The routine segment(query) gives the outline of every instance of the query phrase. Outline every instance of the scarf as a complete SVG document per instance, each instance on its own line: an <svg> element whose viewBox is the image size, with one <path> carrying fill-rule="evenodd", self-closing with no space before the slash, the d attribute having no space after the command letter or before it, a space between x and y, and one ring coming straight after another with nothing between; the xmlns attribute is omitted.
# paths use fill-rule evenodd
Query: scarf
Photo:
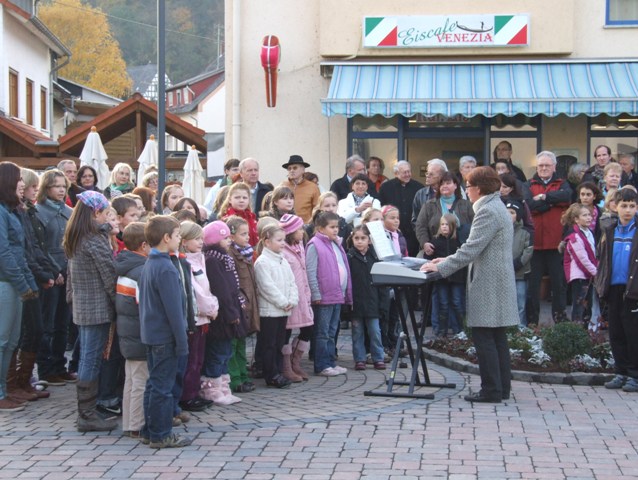
<svg viewBox="0 0 638 480"><path fill-rule="evenodd" d="M240 288L239 277L237 272L235 263L232 257L226 252L220 249L215 246L211 246L204 251L205 258L211 258L223 264L225 271L233 273L235 280L236 288L239 292ZM242 307L243 309L246 302L246 298L242 295L238 295Z"/></svg>
<svg viewBox="0 0 638 480"><path fill-rule="evenodd" d="M455 195L445 196L441 195L439 199L441 208L442 215L449 213L453 214L456 220L457 226L460 226L460 221L453 209L456 199Z"/></svg>
<svg viewBox="0 0 638 480"><path fill-rule="evenodd" d="M253 257L254 251L253 246L249 245L245 247L241 247L234 242L232 242L232 247L251 263Z"/></svg>

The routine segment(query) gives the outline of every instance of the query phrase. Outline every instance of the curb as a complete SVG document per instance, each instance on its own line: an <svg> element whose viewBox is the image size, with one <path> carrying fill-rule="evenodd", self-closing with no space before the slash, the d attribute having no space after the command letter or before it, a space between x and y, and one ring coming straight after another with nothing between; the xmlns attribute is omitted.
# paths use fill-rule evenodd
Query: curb
<svg viewBox="0 0 638 480"><path fill-rule="evenodd" d="M613 375L609 374L578 372L567 373L553 372L532 372L512 370L512 379L517 381L550 384L589 386L601 386L607 381L612 379ZM457 371L466 373L479 374L479 366L468 361L429 349L423 347L423 352L426 359L444 367Z"/></svg>

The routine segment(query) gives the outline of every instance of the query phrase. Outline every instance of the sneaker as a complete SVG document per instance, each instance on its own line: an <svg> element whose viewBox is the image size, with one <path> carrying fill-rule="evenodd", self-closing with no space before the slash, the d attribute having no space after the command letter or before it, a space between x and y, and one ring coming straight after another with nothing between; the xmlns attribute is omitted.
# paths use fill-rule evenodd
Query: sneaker
<svg viewBox="0 0 638 480"><path fill-rule="evenodd" d="M355 365L354 369L358 371L361 371L366 370L366 363L364 362L356 362Z"/></svg>
<svg viewBox="0 0 638 480"><path fill-rule="evenodd" d="M172 433L168 436L160 441L151 441L149 444L150 448L158 449L165 448L182 448L188 446L192 444L192 439L188 437L183 437L177 434Z"/></svg>
<svg viewBox="0 0 638 480"><path fill-rule="evenodd" d="M214 402L197 397L190 400L178 402L183 411L197 412L203 411Z"/></svg>
<svg viewBox="0 0 638 480"><path fill-rule="evenodd" d="M347 368L336 365L336 366L332 369L336 371L338 375L345 374L348 372Z"/></svg>
<svg viewBox="0 0 638 480"><path fill-rule="evenodd" d="M616 375L613 379L609 381L604 384L605 388L610 389L620 389L624 386L627 381L627 377L624 375Z"/></svg>
<svg viewBox="0 0 638 480"><path fill-rule="evenodd" d="M49 386L62 386L66 385L66 383L65 379L58 375L51 375L46 377L42 380L45 380Z"/></svg>
<svg viewBox="0 0 638 480"><path fill-rule="evenodd" d="M172 426L175 427L181 426L182 424L182 422L180 418L176 417L174 417L172 422Z"/></svg>
<svg viewBox="0 0 638 480"><path fill-rule="evenodd" d="M25 404L15 402L8 398L0 399L0 413L5 412L17 412L25 409Z"/></svg>
<svg viewBox="0 0 638 480"><path fill-rule="evenodd" d="M122 411L121 404L116 404L111 406L97 405L97 410L101 412L102 414L113 417L122 416Z"/></svg>
<svg viewBox="0 0 638 480"><path fill-rule="evenodd" d="M633 393L638 392L638 379L634 378L628 378L622 389L624 392L628 392Z"/></svg>
<svg viewBox="0 0 638 480"><path fill-rule="evenodd" d="M316 375L327 377L331 377L339 375L339 374L334 368L330 367L329 367L316 374Z"/></svg>

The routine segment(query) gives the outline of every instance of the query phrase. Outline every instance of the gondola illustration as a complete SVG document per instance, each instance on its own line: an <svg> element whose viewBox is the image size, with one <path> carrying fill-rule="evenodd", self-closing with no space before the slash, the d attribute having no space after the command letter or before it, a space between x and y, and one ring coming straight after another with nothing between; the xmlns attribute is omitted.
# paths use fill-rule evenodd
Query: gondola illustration
<svg viewBox="0 0 638 480"><path fill-rule="evenodd" d="M470 28L469 27L458 24L457 23L457 28L470 32L477 33L485 33L489 32L494 29L493 28L493 27L488 28L484 28L484 22L481 22L481 27L480 29Z"/></svg>

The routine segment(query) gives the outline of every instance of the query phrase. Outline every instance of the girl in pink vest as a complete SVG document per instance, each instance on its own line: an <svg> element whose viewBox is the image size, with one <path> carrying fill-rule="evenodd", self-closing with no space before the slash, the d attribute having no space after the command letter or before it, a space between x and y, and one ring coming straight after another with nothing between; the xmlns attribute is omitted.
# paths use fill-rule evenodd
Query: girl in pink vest
<svg viewBox="0 0 638 480"><path fill-rule="evenodd" d="M339 217L336 213L324 212L317 216L315 224L316 234L308 244L306 252L306 265L314 312L315 332L314 365L315 374L328 377L347 373L347 369L336 365L335 344L335 337L340 318L341 305L346 304L352 305L352 291L349 267L345 252L341 246L341 239L339 235Z"/></svg>
<svg viewBox="0 0 638 480"><path fill-rule="evenodd" d="M571 285L573 302L572 307L572 322L583 323L585 311L589 309L591 302L591 287L592 279L596 275L598 262L595 256L595 246L594 237L589 227L592 221L592 214L590 208L576 202L570 206L561 217L561 224L572 227L571 233L565 238L565 248L563 264L566 280Z"/></svg>

